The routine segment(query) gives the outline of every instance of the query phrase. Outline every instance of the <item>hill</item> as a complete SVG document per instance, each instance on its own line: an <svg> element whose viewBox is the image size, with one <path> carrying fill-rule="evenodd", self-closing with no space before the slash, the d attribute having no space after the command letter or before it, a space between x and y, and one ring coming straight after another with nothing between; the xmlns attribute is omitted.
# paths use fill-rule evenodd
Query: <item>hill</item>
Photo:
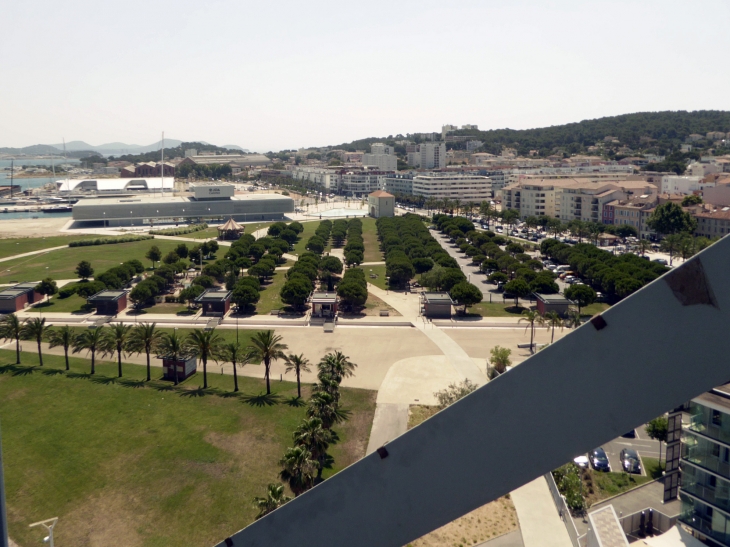
<svg viewBox="0 0 730 547"><path fill-rule="evenodd" d="M484 131L476 130L458 130L453 135L470 136L485 143L481 151L498 154L504 147L516 148L519 154L527 155L532 150L538 150L540 155L548 155L556 152L583 153L589 147L603 142L606 136L616 137L620 143L607 145L608 149L627 146L633 150L665 155L678 148L690 134L696 133L704 136L707 132L715 131L730 132L730 111L665 111L635 113L595 119L555 126L522 130L515 130L507 128ZM367 138L340 145L335 148L367 150L373 142L393 142L406 138L400 135L383 138ZM448 148L462 148L464 143L449 143ZM419 140L414 136L410 136L410 140Z"/></svg>

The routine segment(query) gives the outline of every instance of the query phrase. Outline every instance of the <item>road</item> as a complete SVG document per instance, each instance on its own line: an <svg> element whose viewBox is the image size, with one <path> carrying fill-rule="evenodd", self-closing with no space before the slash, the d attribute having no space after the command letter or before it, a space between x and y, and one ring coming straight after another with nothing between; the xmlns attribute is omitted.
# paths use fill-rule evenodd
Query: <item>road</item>
<svg viewBox="0 0 730 547"><path fill-rule="evenodd" d="M444 236L439 230L430 230L431 234L448 253L453 258L456 260L467 279L482 291L485 300L489 300L490 296L493 298L497 295L489 291L491 286L486 283L486 277L479 269L479 267L474 265L469 257L464 254L457 248L450 244L448 236Z"/></svg>

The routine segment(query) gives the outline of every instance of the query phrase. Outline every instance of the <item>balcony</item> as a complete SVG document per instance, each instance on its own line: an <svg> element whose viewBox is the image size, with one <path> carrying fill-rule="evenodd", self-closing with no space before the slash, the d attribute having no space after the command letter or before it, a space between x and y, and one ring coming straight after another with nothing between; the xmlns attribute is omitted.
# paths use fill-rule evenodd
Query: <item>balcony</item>
<svg viewBox="0 0 730 547"><path fill-rule="evenodd" d="M725 545L730 545L730 534L728 531L728 521L727 517L718 511L711 510L712 517L708 515L707 506L702 502L695 500L688 496L680 494L682 504L679 521L702 534L711 538Z"/></svg>
<svg viewBox="0 0 730 547"><path fill-rule="evenodd" d="M702 405L693 402L690 409L692 414L688 430L696 432L706 437L717 440L722 443L730 446L730 416L722 414Z"/></svg>
<svg viewBox="0 0 730 547"><path fill-rule="evenodd" d="M719 456L723 453L727 453L726 449L709 440L697 436L688 431L684 431L682 441L682 459L687 461L701 468L717 474L730 480L730 463Z"/></svg>

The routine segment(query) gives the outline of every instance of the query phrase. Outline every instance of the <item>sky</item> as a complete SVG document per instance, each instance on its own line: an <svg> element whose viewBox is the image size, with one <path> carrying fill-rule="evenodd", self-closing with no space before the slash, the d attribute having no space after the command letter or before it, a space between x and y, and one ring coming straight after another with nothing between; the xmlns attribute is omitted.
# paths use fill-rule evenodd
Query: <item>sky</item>
<svg viewBox="0 0 730 547"><path fill-rule="evenodd" d="M730 4L727 0L595 1L462 0L458 2L422 0L351 2L332 1L130 0L123 2L36 0L4 4L0 45L0 147L79 140L95 145L111 142L145 145L158 141L162 130L168 138L238 145L251 150L264 151L339 144L361 138L436 131L444 124L477 124L480 129L541 127L639 111L730 109L730 71L726 70L730 36L719 23L730 21Z"/></svg>

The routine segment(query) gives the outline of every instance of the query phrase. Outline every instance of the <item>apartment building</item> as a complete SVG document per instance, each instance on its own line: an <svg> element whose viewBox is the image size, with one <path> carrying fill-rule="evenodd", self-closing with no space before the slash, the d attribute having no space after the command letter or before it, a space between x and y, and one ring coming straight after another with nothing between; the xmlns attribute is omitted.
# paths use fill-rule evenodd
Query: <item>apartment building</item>
<svg viewBox="0 0 730 547"><path fill-rule="evenodd" d="M419 162L419 167L423 169L440 169L446 167L446 147L445 143L433 142L435 143L421 143L419 146L420 157Z"/></svg>
<svg viewBox="0 0 730 547"><path fill-rule="evenodd" d="M492 195L491 183L489 177L468 174L436 173L425 173L414 176L412 182L412 194L437 199L458 199L464 202L479 202L491 199Z"/></svg>
<svg viewBox="0 0 730 547"><path fill-rule="evenodd" d="M703 181L703 176L695 176L663 175L661 183L661 193L676 194L689 194L702 191L706 188L711 188L717 184L713 181Z"/></svg>
<svg viewBox="0 0 730 547"><path fill-rule="evenodd" d="M381 189L382 180L387 176L391 175L394 173L378 170L364 170L362 171L350 171L342 172L339 176L338 185L339 183L338 192L347 195L359 198L366 197L373 192Z"/></svg>
<svg viewBox="0 0 730 547"><path fill-rule="evenodd" d="M395 154L394 147L386 145L382 143L376 143L371 146L371 152L362 155L362 166L372 167L384 171L393 171L397 170L397 158Z"/></svg>
<svg viewBox="0 0 730 547"><path fill-rule="evenodd" d="M730 546L730 385L724 385L700 396L691 401L689 409L691 417L689 424L682 429L681 452L679 464L682 479L679 491L681 506L679 521L692 530L694 534L706 537L711 545Z"/></svg>
<svg viewBox="0 0 730 547"><path fill-rule="evenodd" d="M602 219L603 224L620 225L630 225L636 228L640 238L645 239L652 239L655 234L653 230L649 229L647 225L648 220L658 204L658 194L649 194L635 198L614 200L603 206Z"/></svg>
<svg viewBox="0 0 730 547"><path fill-rule="evenodd" d="M692 215L697 221L697 227L694 234L698 236L702 236L710 238L723 237L730 232L730 206L726 206L712 211L703 211L692 213Z"/></svg>
<svg viewBox="0 0 730 547"><path fill-rule="evenodd" d="M339 175L341 168L336 169L315 167L298 166L291 170L292 179L311 182L329 191L336 191L338 188Z"/></svg>
<svg viewBox="0 0 730 547"><path fill-rule="evenodd" d="M416 173L412 172L408 172L406 173L398 174L398 173L387 175L382 178L381 189L392 194L413 194L413 179Z"/></svg>

